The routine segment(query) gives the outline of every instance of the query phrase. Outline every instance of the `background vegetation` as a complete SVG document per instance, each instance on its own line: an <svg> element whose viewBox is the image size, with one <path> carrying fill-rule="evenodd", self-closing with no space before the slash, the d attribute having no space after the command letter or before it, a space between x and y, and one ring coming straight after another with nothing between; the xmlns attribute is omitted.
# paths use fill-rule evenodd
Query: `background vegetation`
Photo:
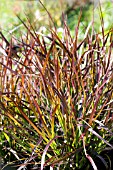
<svg viewBox="0 0 113 170"><path fill-rule="evenodd" d="M41 1L44 3L46 7L50 12L57 27L61 27L62 25L62 12L63 12L67 15L67 19L68 25L73 33L74 36L74 31L76 24L77 24L80 11L81 8L82 10L82 14L80 26L83 37L84 31L84 27L86 27L93 18L94 16L94 23L95 21L94 27L96 31L101 29L100 22L98 3L95 1L96 2L94 5L88 1L83 1L86 3L79 2L78 6L76 3L74 4L64 0L56 0L54 4L54 0L50 0L48 4L48 1L46 0ZM49 23L48 22L48 16L46 12L38 0L34 1L14 1L16 0L8 1L2 0L0 6L0 16L2 16L2 18L0 21L0 25L2 30L7 32L3 32L5 33L12 30L17 26L21 25L20 21L18 19L14 14L18 14L25 22L26 18L26 14L30 19L31 17L31 22L33 22L36 26L37 30L42 26L46 27ZM113 4L110 0L106 0L106 1L103 0L101 4L102 6L102 10L105 22L105 29L109 29L112 25L113 24L112 17L112 8ZM95 8L94 13L92 12L94 7ZM14 32L18 33L18 30Z"/></svg>

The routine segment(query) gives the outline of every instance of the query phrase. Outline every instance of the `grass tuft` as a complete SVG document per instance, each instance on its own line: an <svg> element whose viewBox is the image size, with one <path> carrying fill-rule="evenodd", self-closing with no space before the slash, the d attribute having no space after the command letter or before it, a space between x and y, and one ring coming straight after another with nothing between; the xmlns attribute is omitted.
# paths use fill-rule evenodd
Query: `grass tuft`
<svg viewBox="0 0 113 170"><path fill-rule="evenodd" d="M9 42L1 32L0 71L1 76L0 77L0 121L1 125L0 130L1 135L0 139L1 145L0 149L1 155L5 160L12 161L17 160L22 160L21 168L26 167L30 164L34 166L37 162L37 167L41 167L42 170L47 166L50 166L52 170L55 167L59 167L59 169L68 169L72 168L81 169L79 168L86 169L92 165L93 169L97 169L95 161L95 152L98 156L104 148L108 147L113 148L112 130L113 112L113 80L112 39L113 30L111 28L106 34L104 30L102 12L100 12L102 32L93 34L93 24L89 24L88 28L86 29L85 36L81 42L79 39L79 29L81 14L78 20L78 24L75 30L75 36L73 39L71 36L70 30L67 25L63 14L63 33L60 38L56 28L50 28L50 35L38 34L28 19L28 23L23 22L19 16L18 17L26 29L26 35L20 35L20 39L15 38L16 46L13 41L14 38ZM101 159L107 168L108 166L104 159L100 155L100 161ZM6 44L6 48L4 48L4 43ZM12 153L16 152L16 156ZM11 152L11 148L14 152Z"/></svg>

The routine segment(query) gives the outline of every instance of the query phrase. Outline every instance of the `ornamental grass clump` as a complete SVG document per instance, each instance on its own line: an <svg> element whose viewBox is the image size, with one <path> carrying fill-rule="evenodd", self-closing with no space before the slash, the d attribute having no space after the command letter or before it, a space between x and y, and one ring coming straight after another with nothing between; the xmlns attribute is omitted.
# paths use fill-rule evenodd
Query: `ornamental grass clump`
<svg viewBox="0 0 113 170"><path fill-rule="evenodd" d="M63 17L63 33L59 35L55 27L49 29L50 31L48 35L37 32L29 21L25 23L18 17L27 31L24 36L20 33L20 39L17 39L12 35L10 42L6 39L2 32L0 32L1 38L1 43L0 66L1 71L0 84L0 124L1 122L0 133L1 146L0 148L1 156L8 162L14 161L19 163L19 170L29 166L43 169L49 167L52 169L76 169L87 169L89 168L98 169L98 164L96 164L97 157L107 170L110 165L110 158L104 159L100 153L107 148L113 149L113 137L112 139L113 129L112 125L113 117L113 61L112 57L113 49L113 31L112 27L107 33L104 29L104 22L101 16L101 23L102 31L98 33L94 33L93 27L92 23L87 27L82 41L79 41L79 33L80 17L75 30L75 37L71 37L70 31L66 23L65 17ZM6 46L4 49L4 42Z"/></svg>

